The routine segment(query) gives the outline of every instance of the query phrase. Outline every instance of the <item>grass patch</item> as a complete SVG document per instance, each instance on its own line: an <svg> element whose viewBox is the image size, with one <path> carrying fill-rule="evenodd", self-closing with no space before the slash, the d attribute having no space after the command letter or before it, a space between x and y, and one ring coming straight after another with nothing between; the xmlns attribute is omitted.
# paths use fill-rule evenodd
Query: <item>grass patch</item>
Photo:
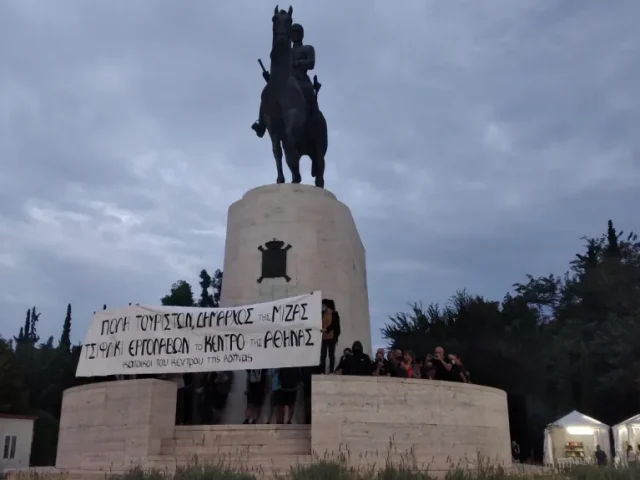
<svg viewBox="0 0 640 480"><path fill-rule="evenodd" d="M137 467L120 474L91 474L87 479L124 480L260 480L271 477L275 480L433 480L437 479L454 480L521 480L528 479L551 480L640 480L640 466L628 468L585 466L577 466L560 470L545 470L531 466L515 466L508 470L498 466L483 464L476 470L467 470L455 467L446 472L436 472L422 471L410 466L389 464L380 469L350 467L344 459L318 459L310 464L293 466L287 471L270 475L265 472L247 471L241 467L220 465L196 464L178 468L174 471L154 469L144 469ZM68 478L64 473L22 473L11 475L10 479L29 480L64 480ZM72 478L79 479L76 473Z"/></svg>

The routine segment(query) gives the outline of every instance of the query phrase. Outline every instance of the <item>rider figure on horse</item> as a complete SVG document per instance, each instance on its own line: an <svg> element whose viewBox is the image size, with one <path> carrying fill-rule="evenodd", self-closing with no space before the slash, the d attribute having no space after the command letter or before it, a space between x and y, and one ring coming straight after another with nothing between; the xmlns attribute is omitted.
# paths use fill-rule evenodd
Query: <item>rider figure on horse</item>
<svg viewBox="0 0 640 480"><path fill-rule="evenodd" d="M304 28L298 23L292 25L292 55L293 75L300 85L309 109L308 118L312 119L319 110L317 99L317 92L321 86L314 77L314 84L310 80L307 72L314 69L315 65L315 50L313 45L303 45L304 33ZM251 127L261 139L265 135L266 129L262 113L260 112L259 118ZM269 81L269 72L263 72L264 81Z"/></svg>

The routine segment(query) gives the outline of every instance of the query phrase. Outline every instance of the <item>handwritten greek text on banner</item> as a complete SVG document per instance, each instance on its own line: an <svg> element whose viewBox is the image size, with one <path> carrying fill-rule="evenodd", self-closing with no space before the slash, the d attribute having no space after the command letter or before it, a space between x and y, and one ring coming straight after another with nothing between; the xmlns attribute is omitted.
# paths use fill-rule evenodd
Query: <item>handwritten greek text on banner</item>
<svg viewBox="0 0 640 480"><path fill-rule="evenodd" d="M80 377L93 376L176 373L311 366L319 364L321 337L321 292L247 306L226 308L175 307L153 307L131 306L122 309L102 311L94 315L83 346L76 376Z"/></svg>

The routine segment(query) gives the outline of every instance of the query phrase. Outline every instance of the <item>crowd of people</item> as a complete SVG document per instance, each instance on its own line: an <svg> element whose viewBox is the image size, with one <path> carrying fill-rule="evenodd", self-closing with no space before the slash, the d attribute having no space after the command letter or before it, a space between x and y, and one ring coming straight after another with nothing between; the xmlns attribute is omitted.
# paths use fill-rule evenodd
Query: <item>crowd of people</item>
<svg viewBox="0 0 640 480"><path fill-rule="evenodd" d="M381 376L438 380L470 383L470 375L458 357L452 354L446 355L442 347L436 347L433 353L427 354L419 360L410 350L392 349L386 352L384 348L378 348L373 359L365 352L361 342L356 340L350 348L345 348L337 366L335 364L335 350L340 334L340 316L336 310L334 300L324 299L322 303L322 335L321 357L318 367L306 368L289 368L248 371L246 391L247 403L245 424L254 424L260 421L265 400L269 396L269 402L266 423L292 423L299 387L302 383L305 398L306 420L310 422L311 374L328 374L362 376Z"/></svg>
<svg viewBox="0 0 640 480"><path fill-rule="evenodd" d="M268 413L265 418L267 423L292 423L299 387L303 385L307 422L310 424L311 374L327 374L361 376L382 376L470 383L470 373L455 355L446 356L442 347L437 347L433 354L428 354L418 362L412 352L399 349L392 349L385 355L384 348L379 348L373 360L365 353L361 342L355 341L351 348L346 348L334 371L330 362L328 371L323 370L324 364L314 368L288 368L261 370L249 370L247 376L246 394L247 402L245 424L260 423L265 399L269 397Z"/></svg>
<svg viewBox="0 0 640 480"><path fill-rule="evenodd" d="M327 374L361 376L380 376L461 382L470 383L470 374L458 357L452 354L446 355L442 347L435 348L434 352L419 358L411 351L397 348L386 351L382 348L378 348L373 359L365 352L362 342L356 340L350 348L345 348L336 366L336 348L341 333L340 318L333 300L325 298L322 302L322 340L319 364L314 367L248 370L245 389L246 401L245 424L265 423L292 423L299 390L304 393L305 421L311 423L311 377L315 374ZM234 380L234 371L220 371L203 374L165 375L146 375L137 377L155 377L176 382L178 387L176 424L221 424ZM266 401L268 409L263 416Z"/></svg>
<svg viewBox="0 0 640 480"><path fill-rule="evenodd" d="M322 343L319 373L326 373L326 359L329 359L329 373L348 375L368 375L441 380L470 383L470 375L460 359L454 354L445 355L443 347L436 347L433 353L429 353L419 359L411 350L391 349L385 354L385 349L381 348L377 350L373 360L364 352L362 343L356 341L351 348L345 348L342 356L337 367L335 367L335 349L341 331L339 314L336 310L335 303L332 299L322 299Z"/></svg>
<svg viewBox="0 0 640 480"><path fill-rule="evenodd" d="M361 342L355 342L351 348L346 348L335 371L330 373L346 375L363 375L384 376L406 378L415 378L470 383L470 374L458 357L453 354L445 355L443 347L436 347L433 354L429 353L419 360L410 350L394 349L390 350L385 354L385 348L378 348L373 361L362 350Z"/></svg>

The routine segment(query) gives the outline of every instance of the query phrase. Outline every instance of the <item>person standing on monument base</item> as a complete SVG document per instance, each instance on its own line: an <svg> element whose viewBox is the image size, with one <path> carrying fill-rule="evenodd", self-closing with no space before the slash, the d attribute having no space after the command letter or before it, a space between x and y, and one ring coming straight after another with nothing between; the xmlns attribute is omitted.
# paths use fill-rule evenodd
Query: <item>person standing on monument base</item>
<svg viewBox="0 0 640 480"><path fill-rule="evenodd" d="M432 362L435 369L436 374L435 379L438 380L448 381L452 379L451 378L452 364L447 361L443 347L437 346L434 351L434 355L432 358Z"/></svg>
<svg viewBox="0 0 640 480"><path fill-rule="evenodd" d="M352 355L346 360L344 368L341 373L342 375L361 376L371 376L374 369L373 363L368 355L364 351L362 343L359 341L354 341L352 348Z"/></svg>
<svg viewBox="0 0 640 480"><path fill-rule="evenodd" d="M302 379L301 373L301 369L296 367L288 367L279 370L280 394L279 405L282 410L282 419L284 423L291 424L293 419L295 407L297 399L297 394L298 388Z"/></svg>
<svg viewBox="0 0 640 480"><path fill-rule="evenodd" d="M247 388L246 392L247 400L247 405L243 424L256 424L260 418L267 387L267 372L263 369L253 369L247 371Z"/></svg>
<svg viewBox="0 0 640 480"><path fill-rule="evenodd" d="M340 333L340 318L335 306L335 302L330 299L322 299L322 336L320 366L320 374L326 374L326 357L329 356L329 373L333 373L335 369L335 352L336 346Z"/></svg>
<svg viewBox="0 0 640 480"><path fill-rule="evenodd" d="M269 424L274 423L278 424L283 423L284 410L281 406L282 403L281 398L281 386L279 378L279 369L271 368L268 373L268 383L270 392L269 399L269 409L266 423ZM275 415L275 423L273 420Z"/></svg>

